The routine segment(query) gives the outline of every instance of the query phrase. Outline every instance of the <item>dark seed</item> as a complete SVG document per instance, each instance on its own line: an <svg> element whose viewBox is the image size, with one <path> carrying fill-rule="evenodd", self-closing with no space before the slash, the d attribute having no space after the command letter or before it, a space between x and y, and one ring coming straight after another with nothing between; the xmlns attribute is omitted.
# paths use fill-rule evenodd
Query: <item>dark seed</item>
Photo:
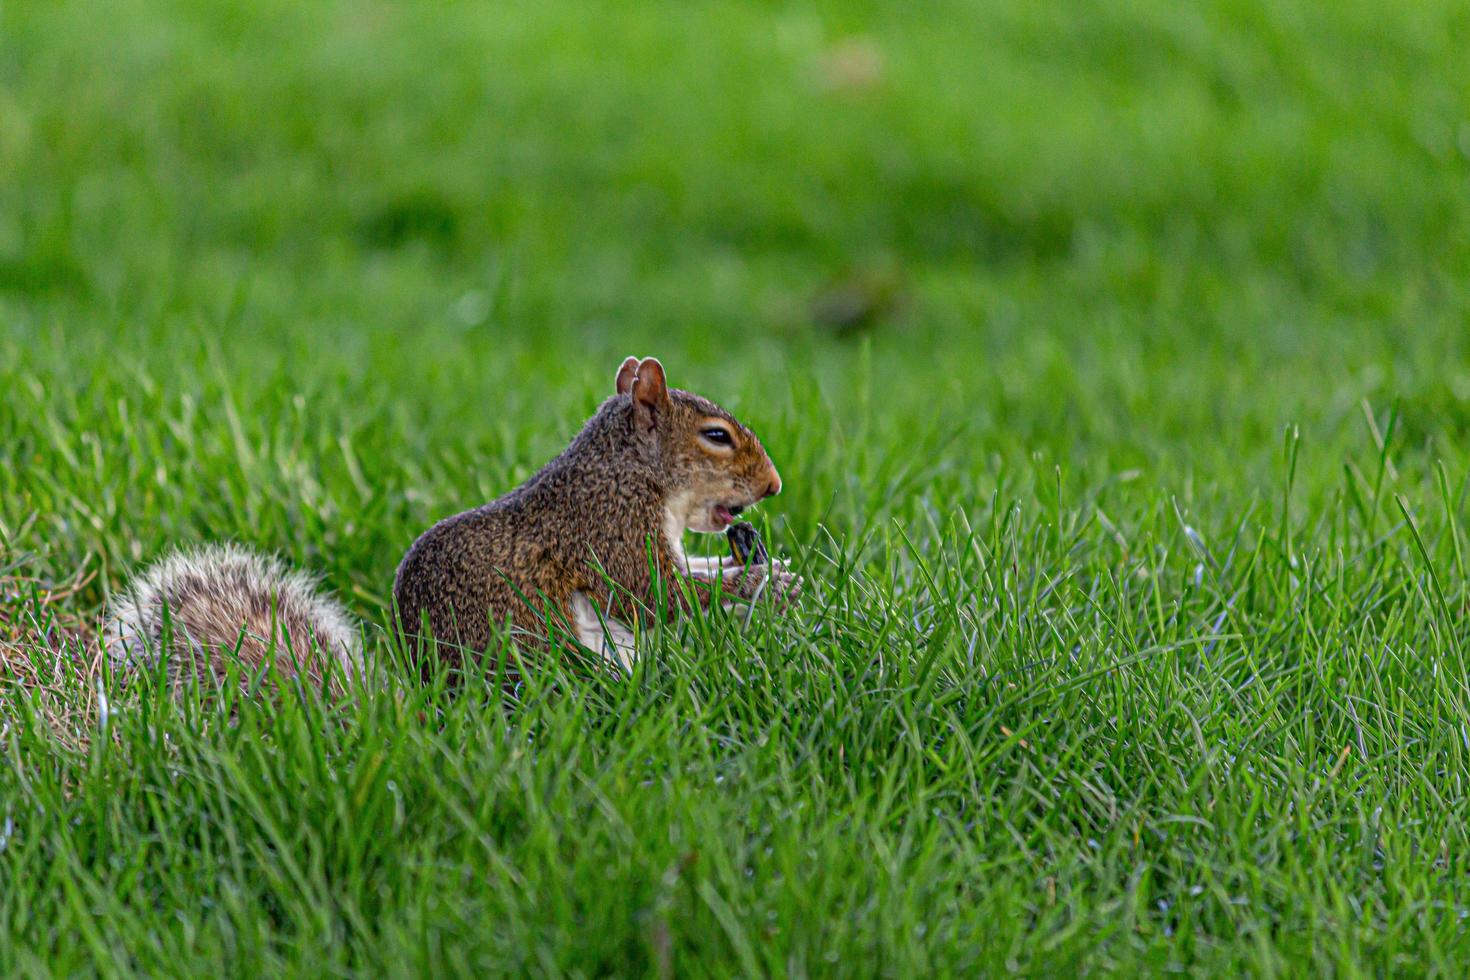
<svg viewBox="0 0 1470 980"><path fill-rule="evenodd" d="M768 554L758 532L750 522L738 522L731 525L726 532L727 539L730 545L732 554L741 565L763 565L768 563Z"/></svg>

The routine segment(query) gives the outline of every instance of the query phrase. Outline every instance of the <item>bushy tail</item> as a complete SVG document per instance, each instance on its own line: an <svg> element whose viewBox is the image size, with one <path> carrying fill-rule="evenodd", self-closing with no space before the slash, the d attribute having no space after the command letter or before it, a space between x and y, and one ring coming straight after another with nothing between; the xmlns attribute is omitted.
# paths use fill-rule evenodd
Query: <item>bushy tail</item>
<svg viewBox="0 0 1470 980"><path fill-rule="evenodd" d="M177 683L191 675L203 684L219 685L235 663L242 678L251 678L270 657L283 678L304 677L319 685L330 676L339 682L361 670L360 635L356 624L341 604L322 591L314 577L288 568L277 560L234 545L211 545L170 554L143 571L111 598L102 640L110 660L120 668L156 665L160 655L167 657L167 672Z"/></svg>

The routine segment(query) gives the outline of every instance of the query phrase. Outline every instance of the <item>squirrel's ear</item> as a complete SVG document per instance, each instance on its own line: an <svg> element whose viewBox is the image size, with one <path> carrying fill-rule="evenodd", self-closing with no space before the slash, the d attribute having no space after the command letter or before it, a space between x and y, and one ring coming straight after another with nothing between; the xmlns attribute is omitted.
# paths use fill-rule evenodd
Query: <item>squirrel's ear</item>
<svg viewBox="0 0 1470 980"><path fill-rule="evenodd" d="M630 356L624 360L616 374L615 391L618 396L631 392L639 363L638 358Z"/></svg>
<svg viewBox="0 0 1470 980"><path fill-rule="evenodd" d="M638 363L631 391L635 411L639 417L647 422L647 427L651 429L658 413L670 402L664 371L659 361L650 357Z"/></svg>

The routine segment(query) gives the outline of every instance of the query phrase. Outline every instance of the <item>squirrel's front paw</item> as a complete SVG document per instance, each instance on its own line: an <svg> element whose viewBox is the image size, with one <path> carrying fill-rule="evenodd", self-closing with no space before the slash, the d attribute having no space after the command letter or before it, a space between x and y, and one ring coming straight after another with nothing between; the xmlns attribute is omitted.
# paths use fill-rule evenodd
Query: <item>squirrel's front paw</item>
<svg viewBox="0 0 1470 980"><path fill-rule="evenodd" d="M799 597L803 582L802 578L791 571L789 565L785 561L775 560L769 564L755 565L736 570L734 575L726 581L730 591L749 601L767 598L783 608L792 603Z"/></svg>

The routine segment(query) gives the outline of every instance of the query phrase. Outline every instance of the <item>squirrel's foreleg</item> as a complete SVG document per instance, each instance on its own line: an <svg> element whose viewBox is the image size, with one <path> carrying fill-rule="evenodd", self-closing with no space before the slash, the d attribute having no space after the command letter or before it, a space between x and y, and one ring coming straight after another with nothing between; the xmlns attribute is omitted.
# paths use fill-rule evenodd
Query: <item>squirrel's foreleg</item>
<svg viewBox="0 0 1470 980"><path fill-rule="evenodd" d="M682 606L688 603L682 599L685 592L691 593L703 608L709 608L717 589L722 599L754 602L766 593L779 605L785 606L800 595L802 579L792 573L786 563L778 560L766 564L743 566L730 559L721 560L717 566L713 558L705 570L696 570L691 561L687 589L681 588L677 582L671 590L671 610L677 608L672 603L677 593Z"/></svg>
<svg viewBox="0 0 1470 980"><path fill-rule="evenodd" d="M731 556L718 557L708 556L692 556L685 559L688 575L693 578L710 581L723 576L727 570L740 567L738 560Z"/></svg>

